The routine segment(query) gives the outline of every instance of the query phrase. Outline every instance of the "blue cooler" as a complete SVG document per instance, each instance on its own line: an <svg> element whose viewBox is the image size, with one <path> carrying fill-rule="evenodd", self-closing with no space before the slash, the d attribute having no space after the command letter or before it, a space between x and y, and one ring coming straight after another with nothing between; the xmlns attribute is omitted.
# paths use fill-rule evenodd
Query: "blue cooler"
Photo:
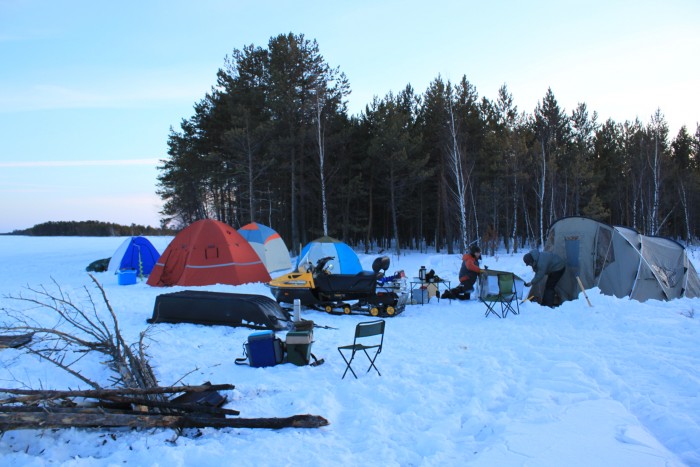
<svg viewBox="0 0 700 467"><path fill-rule="evenodd" d="M249 335L245 348L249 362L251 367L262 367L273 366L282 362L284 356L280 339L276 338L275 333L270 330L266 330L253 333Z"/></svg>
<svg viewBox="0 0 700 467"><path fill-rule="evenodd" d="M137 275L136 270L120 270L118 274L118 285L129 285L136 284L137 280Z"/></svg>

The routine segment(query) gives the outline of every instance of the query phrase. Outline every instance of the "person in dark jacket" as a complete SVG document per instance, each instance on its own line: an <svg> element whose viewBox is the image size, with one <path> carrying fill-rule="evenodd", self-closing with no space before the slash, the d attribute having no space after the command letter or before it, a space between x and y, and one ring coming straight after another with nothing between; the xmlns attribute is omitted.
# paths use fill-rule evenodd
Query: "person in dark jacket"
<svg viewBox="0 0 700 467"><path fill-rule="evenodd" d="M547 276L541 304L550 307L554 306L555 288L565 271L566 263L561 257L554 253L548 252L540 252L535 249L524 255L523 259L526 265L531 267L535 273L535 275L531 282L526 282L524 286L529 287L542 281Z"/></svg>

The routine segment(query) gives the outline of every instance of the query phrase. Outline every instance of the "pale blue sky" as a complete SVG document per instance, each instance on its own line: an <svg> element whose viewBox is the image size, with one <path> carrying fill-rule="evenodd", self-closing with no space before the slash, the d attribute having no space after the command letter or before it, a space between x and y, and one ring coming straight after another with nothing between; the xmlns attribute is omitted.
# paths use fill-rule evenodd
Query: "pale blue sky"
<svg viewBox="0 0 700 467"><path fill-rule="evenodd" d="M265 47L270 37L289 32L316 39L327 62L345 72L351 82L350 111L356 115L376 95L399 91L409 83L421 94L436 76L455 81L465 74L481 95L494 100L499 87L505 82L520 110L531 112L550 86L561 106L568 112L583 101L603 119L647 121L658 107L667 118L673 137L684 123L692 132L700 119L700 1L694 0L640 1L498 1L488 2L438 0L427 2L407 0L375 1L190 1L0 0L0 232L22 229L44 221L83 220L159 225L160 199L155 195L157 160L166 157L168 130L192 115L192 106L215 84L215 75L233 49L249 44Z"/></svg>

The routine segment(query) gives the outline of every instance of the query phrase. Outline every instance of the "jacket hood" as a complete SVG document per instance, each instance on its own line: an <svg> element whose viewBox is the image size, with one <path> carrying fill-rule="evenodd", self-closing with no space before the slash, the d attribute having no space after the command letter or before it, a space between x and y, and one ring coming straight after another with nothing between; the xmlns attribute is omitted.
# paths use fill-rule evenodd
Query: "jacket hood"
<svg viewBox="0 0 700 467"><path fill-rule="evenodd" d="M530 250L529 254L531 255L535 264L537 264L539 259L540 254L539 250L535 249L531 250Z"/></svg>

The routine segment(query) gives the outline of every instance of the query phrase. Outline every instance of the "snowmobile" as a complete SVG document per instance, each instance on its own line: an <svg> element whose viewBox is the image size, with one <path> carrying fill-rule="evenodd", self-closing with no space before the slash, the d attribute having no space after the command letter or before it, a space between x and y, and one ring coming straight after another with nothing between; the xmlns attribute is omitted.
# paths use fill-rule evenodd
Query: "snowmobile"
<svg viewBox="0 0 700 467"><path fill-rule="evenodd" d="M385 256L374 259L371 271L362 271L356 274L331 274L332 264L327 263L335 257L321 257L315 265L308 263L300 265L297 271L275 278L267 284L278 303L293 304L295 299L299 299L302 306L332 313L342 313L347 314L360 313L375 316L394 316L404 310L408 297L405 274L401 271L390 277L385 275L391 260Z"/></svg>

